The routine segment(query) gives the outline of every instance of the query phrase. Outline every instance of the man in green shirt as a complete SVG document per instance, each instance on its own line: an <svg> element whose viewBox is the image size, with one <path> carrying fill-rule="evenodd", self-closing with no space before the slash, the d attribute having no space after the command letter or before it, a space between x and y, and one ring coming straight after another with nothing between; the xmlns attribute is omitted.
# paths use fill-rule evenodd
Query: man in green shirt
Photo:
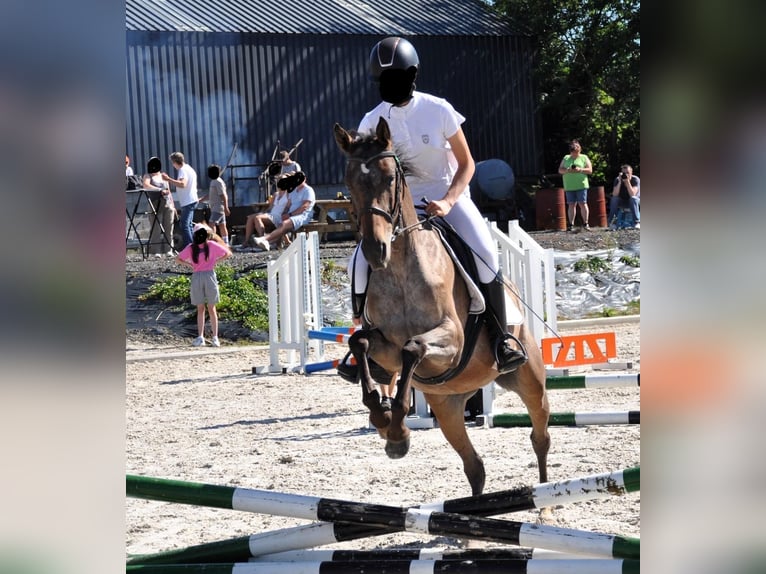
<svg viewBox="0 0 766 574"><path fill-rule="evenodd" d="M589 215L589 209L587 203L587 193L589 186L588 175L592 173L592 165L588 157L582 151L580 143L576 138L569 143L569 154L564 156L557 172L562 175L568 211L567 231L572 230L576 214L576 208L579 204L585 230L591 230L588 223Z"/></svg>

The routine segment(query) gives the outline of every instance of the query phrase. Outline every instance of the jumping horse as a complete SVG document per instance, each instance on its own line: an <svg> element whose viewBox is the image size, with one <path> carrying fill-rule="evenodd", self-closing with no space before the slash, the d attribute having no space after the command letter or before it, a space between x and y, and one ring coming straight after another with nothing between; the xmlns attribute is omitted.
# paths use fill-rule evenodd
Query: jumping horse
<svg viewBox="0 0 766 574"><path fill-rule="evenodd" d="M405 178L405 172L394 149L388 124L381 118L374 134L356 134L334 124L334 138L347 159L345 180L360 227L361 249L371 269L362 328L349 339L350 351L359 366L357 378L361 383L363 404L370 410L370 420L386 443L386 452L390 458L401 458L408 452L410 432L404 421L409 407L411 386L421 391L437 420L444 436L460 457L473 495L482 494L485 481L485 469L467 434L464 417L466 402L478 389L494 380L502 387L518 393L532 420L531 442L537 458L540 482L547 482L547 455L550 443L548 430L549 406L545 388L545 370L540 351L533 336L524 324L513 326L512 332L526 347L528 361L514 371L499 376L486 327L482 323L474 350L461 370L457 369L465 341L464 326L469 319L469 293L466 284L434 230L420 220ZM382 408L370 364L374 372L381 367L388 373L401 373L390 409ZM518 305L517 297L507 284L507 295ZM455 373L436 383L444 372ZM377 376L377 383L388 383Z"/></svg>

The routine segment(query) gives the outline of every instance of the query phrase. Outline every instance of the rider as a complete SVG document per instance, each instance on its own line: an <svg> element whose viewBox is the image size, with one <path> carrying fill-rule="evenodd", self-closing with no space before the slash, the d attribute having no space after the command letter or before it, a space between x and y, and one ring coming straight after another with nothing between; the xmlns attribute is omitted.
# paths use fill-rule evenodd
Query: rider
<svg viewBox="0 0 766 574"><path fill-rule="evenodd" d="M513 371L526 361L526 354L518 340L507 332L504 281L499 267L497 247L481 214L471 198L468 184L475 171L475 165L461 125L466 119L446 100L414 89L420 60L414 47L407 39L389 36L377 43L371 51L369 65L371 77L378 85L382 102L364 116L358 127L359 133L374 131L380 117L386 118L397 153L414 169L407 179L413 198L427 198L426 213L430 216L440 216L453 227L472 250L486 303L485 321L494 345L498 371L502 374ZM357 320L362 311L357 303L366 290L369 267L358 245L349 263L349 273L353 278L354 315ZM355 367L343 363L339 371L343 375L349 375L344 371L355 371ZM507 344L514 340L522 350L515 349Z"/></svg>

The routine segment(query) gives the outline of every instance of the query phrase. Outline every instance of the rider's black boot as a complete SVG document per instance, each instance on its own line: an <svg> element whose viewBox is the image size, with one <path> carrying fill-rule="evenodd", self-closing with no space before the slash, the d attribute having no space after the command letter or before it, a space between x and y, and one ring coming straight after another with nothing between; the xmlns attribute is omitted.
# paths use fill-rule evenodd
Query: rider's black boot
<svg viewBox="0 0 766 574"><path fill-rule="evenodd" d="M528 361L527 353L522 343L515 337L506 331L507 327L505 301L505 289L502 274L499 273L494 281L481 284L486 303L485 322L489 331L490 339L493 340L498 372L502 374L514 371ZM520 350L515 349L508 345L510 341L516 342Z"/></svg>

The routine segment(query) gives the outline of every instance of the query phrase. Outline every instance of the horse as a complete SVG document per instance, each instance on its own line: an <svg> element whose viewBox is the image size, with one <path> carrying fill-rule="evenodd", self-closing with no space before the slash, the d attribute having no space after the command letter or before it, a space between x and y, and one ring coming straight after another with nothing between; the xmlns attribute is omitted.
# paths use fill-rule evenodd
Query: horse
<svg viewBox="0 0 766 574"><path fill-rule="evenodd" d="M435 231L419 219L400 161L396 154L387 122L381 117L374 133L360 134L348 131L337 123L333 127L335 141L346 158L345 184L350 192L353 209L357 215L362 251L371 269L362 328L349 337L349 349L359 367L357 379L361 383L363 404L370 410L369 420L386 442L385 450L390 458L401 458L408 453L410 432L404 420L409 408L411 386L421 391L432 411L445 438L460 457L473 495L483 493L486 475L482 460L469 439L464 418L466 402L479 389L493 380L503 388L517 392L532 420L531 442L537 458L540 483L547 482L547 455L550 444L548 425L550 411L545 386L545 369L538 344L525 324L513 326L511 332L527 349L528 361L514 371L499 376L487 328L481 323L474 351L461 370L457 369L465 341L464 329L469 313L469 294L467 286ZM390 409L381 407L380 396L370 370L368 356L372 359L373 373L380 384L388 384L379 373L381 367L389 374L401 373ZM506 282L506 294L519 306L518 291Z"/></svg>

